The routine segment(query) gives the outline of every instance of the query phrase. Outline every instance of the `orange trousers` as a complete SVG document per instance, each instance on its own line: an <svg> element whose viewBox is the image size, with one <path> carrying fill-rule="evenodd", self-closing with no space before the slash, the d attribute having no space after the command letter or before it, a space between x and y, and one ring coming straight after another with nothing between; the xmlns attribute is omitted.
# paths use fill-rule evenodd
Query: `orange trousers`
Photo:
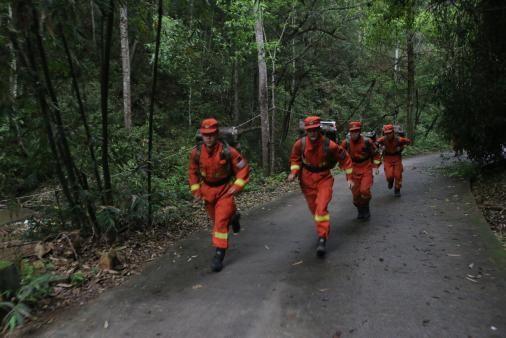
<svg viewBox="0 0 506 338"><path fill-rule="evenodd" d="M300 185L310 210L314 218L318 237L328 238L330 231L330 215L328 211L328 205L332 198L334 179L329 171L318 173L313 173L303 168L300 179Z"/></svg>
<svg viewBox="0 0 506 338"><path fill-rule="evenodd" d="M353 204L358 207L367 205L372 197L371 189L373 182L373 174L372 172L373 168L371 162L366 162L362 164L353 164L352 180L354 183L352 190L353 200Z"/></svg>
<svg viewBox="0 0 506 338"><path fill-rule="evenodd" d="M384 171L387 181L393 183L395 180L395 189L400 189L402 185L402 176L403 168L402 159L400 155L384 155Z"/></svg>
<svg viewBox="0 0 506 338"><path fill-rule="evenodd" d="M230 186L230 184L223 185L216 187L207 186L204 182L201 187L201 193L204 200L207 213L213 222L212 245L217 248L227 249L228 247L229 224L232 217L236 211L236 204L233 196L224 196Z"/></svg>

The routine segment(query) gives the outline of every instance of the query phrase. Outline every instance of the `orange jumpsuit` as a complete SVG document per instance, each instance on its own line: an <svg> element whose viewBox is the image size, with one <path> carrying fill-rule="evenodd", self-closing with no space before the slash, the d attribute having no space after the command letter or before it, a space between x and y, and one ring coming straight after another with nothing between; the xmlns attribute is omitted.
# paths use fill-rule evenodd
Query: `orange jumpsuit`
<svg viewBox="0 0 506 338"><path fill-rule="evenodd" d="M385 137L379 138L377 143L384 146L383 156L384 168L385 175L388 182L395 182L395 189L398 190L402 187L402 174L403 170L402 157L402 151L405 145L409 145L411 143L410 139L396 136L389 140Z"/></svg>
<svg viewBox="0 0 506 338"><path fill-rule="evenodd" d="M296 174L300 173L299 178L301 189L306 199L309 208L314 218L316 225L316 230L319 237L328 238L330 230L330 216L327 209L332 197L334 179L330 171L331 167L338 163L340 168L346 171L346 177L349 178L352 172L352 165L350 157L347 152L334 142L329 141L327 154L325 154L324 146L325 140L321 134L314 144L306 135L304 154L302 154L302 143L301 139L297 140L293 146L290 159L291 166L290 167L291 173Z"/></svg>
<svg viewBox="0 0 506 338"><path fill-rule="evenodd" d="M348 151L351 157L353 164L353 171L352 178L354 185L352 189L353 201L354 205L358 207L367 206L372 196L371 193L371 189L373 182L373 167L378 168L381 163L381 158L376 146L371 140L361 136L356 142L352 140L343 140L342 147Z"/></svg>
<svg viewBox="0 0 506 338"><path fill-rule="evenodd" d="M233 185L238 191L242 190L248 181L250 169L247 162L235 148L228 146L228 150L231 158L227 160L224 150L224 145L220 140L212 149L208 149L204 144L201 145L200 156L198 156L199 151L197 147L193 149L190 156L189 173L189 180L191 191L194 196L201 196L205 203L206 210L213 223L213 229L212 242L214 247L228 249L228 241L229 225L231 218L236 213L236 207L234 197L226 194L228 190ZM235 182L231 182L232 177L235 177Z"/></svg>

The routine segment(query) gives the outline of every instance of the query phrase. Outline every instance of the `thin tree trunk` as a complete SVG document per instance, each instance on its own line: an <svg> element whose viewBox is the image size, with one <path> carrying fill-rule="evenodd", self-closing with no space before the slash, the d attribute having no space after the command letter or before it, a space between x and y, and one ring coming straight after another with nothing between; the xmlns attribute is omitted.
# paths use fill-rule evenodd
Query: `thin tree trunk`
<svg viewBox="0 0 506 338"><path fill-rule="evenodd" d="M294 114L293 108L296 95L298 91L299 86L296 86L296 76L295 78L296 70L296 66L295 43L295 34L292 38L291 45L292 58L291 67L291 71L292 75L290 89L290 95L291 95L288 106L285 112L282 129L282 135L280 143L285 141L287 137L290 125L291 119ZM292 27L295 27L295 0L292 4L292 18L291 23Z"/></svg>
<svg viewBox="0 0 506 338"><path fill-rule="evenodd" d="M124 125L126 129L130 129L132 125L131 97L130 64L129 40L128 33L128 14L127 7L126 3L121 5L119 10L120 14L120 30L121 52L122 67L123 85L123 105L124 121Z"/></svg>
<svg viewBox="0 0 506 338"><path fill-rule="evenodd" d="M191 115L192 99L192 86L191 84L189 88L188 101L188 125L190 129L191 127L192 119Z"/></svg>
<svg viewBox="0 0 506 338"><path fill-rule="evenodd" d="M103 52L103 56L101 62L101 104L102 126L102 159L105 202L109 205L113 205L112 188L109 164L108 144L109 142L108 135L108 101L109 79L109 73L110 55L112 40L112 36L114 17L114 0L110 0L108 8L105 11L107 19L105 38L102 48Z"/></svg>
<svg viewBox="0 0 506 338"><path fill-rule="evenodd" d="M150 100L149 121L148 149L148 226L151 227L152 225L152 188L151 184L152 174L152 155L153 133L153 125L154 105L158 72L158 64L160 44L161 29L162 25L163 9L163 0L159 0L158 5L158 23L156 36L155 55L153 69L153 78L151 96Z"/></svg>
<svg viewBox="0 0 506 338"><path fill-rule="evenodd" d="M80 117L84 127L86 136L86 141L90 154L94 171L95 177L99 191L102 196L103 203L105 203L104 199L103 192L102 181L99 172L97 160L95 154L94 147L94 143L91 135L91 131L88 123L84 107L84 104L80 92L70 52L61 22L58 26L66 55L70 73L72 80L72 84L77 101L79 110Z"/></svg>
<svg viewBox="0 0 506 338"><path fill-rule="evenodd" d="M28 37L26 39L26 44L27 54L25 55L17 44L16 36L14 34L10 34L10 40L14 48L20 56L21 63L27 70L34 90L38 99L49 143L51 151L53 154L56 174L60 182L63 192L71 210L71 213L74 224L80 225L79 219L76 215L75 203L71 194L67 180L62 170L62 167L54 137L54 133L51 124L51 120L49 116L48 107L45 97L44 87L39 85L41 83L35 61L34 53L31 47L32 43ZM22 5L20 11L27 10ZM15 27L19 30L23 28Z"/></svg>
<svg viewBox="0 0 506 338"><path fill-rule="evenodd" d="M275 79L275 58L272 62L271 85L271 110L270 114L271 120L270 132L271 130L270 139L270 172L273 173L275 172L275 132L276 128L275 123L276 110L275 91L276 86Z"/></svg>
<svg viewBox="0 0 506 338"><path fill-rule="evenodd" d="M134 39L134 42L133 42L130 54L130 64L134 63L133 62L134 56L135 56L136 48L138 44L138 40L136 39Z"/></svg>
<svg viewBox="0 0 506 338"><path fill-rule="evenodd" d="M94 0L90 0L91 18L92 29L92 33L93 43L95 47L96 45L96 32L95 23L94 6Z"/></svg>
<svg viewBox="0 0 506 338"><path fill-rule="evenodd" d="M236 58L234 61L233 87L234 95L233 108L233 112L234 124L238 124L240 119L239 104L239 78L238 61Z"/></svg>
<svg viewBox="0 0 506 338"><path fill-rule="evenodd" d="M17 95L17 67L16 56L14 48L11 41L7 44L11 55L10 69L9 86L13 103L16 99ZM8 14L9 20L13 21L12 20L12 9L10 3L8 5Z"/></svg>
<svg viewBox="0 0 506 338"><path fill-rule="evenodd" d="M28 152L24 144L18 122L16 119L16 101L18 94L17 62L16 53L15 49L12 42L8 42L7 45L11 58L10 66L9 83L12 111L8 114L10 122L16 134L16 141L25 156L28 156ZM12 23L12 8L10 2L8 5L8 18Z"/></svg>
<svg viewBox="0 0 506 338"><path fill-rule="evenodd" d="M415 137L414 132L414 112L415 86L415 70L414 39L414 7L413 0L409 0L407 6L407 74L408 78L407 95L407 133L413 142Z"/></svg>
<svg viewBox="0 0 506 338"><path fill-rule="evenodd" d="M264 36L263 31L263 23L259 0L257 0L255 4L255 33L258 56L258 97L261 119L261 134L262 156L262 163L264 175L270 175L269 156L269 141L270 136L268 104L267 68L265 58Z"/></svg>
<svg viewBox="0 0 506 338"><path fill-rule="evenodd" d="M63 121L60 112L60 107L49 73L47 58L42 39L38 17L39 13L30 0L29 3L32 8L32 32L36 39L36 43L40 58L40 62L42 69L47 92L52 102L53 119L55 119L57 132L57 145L61 155L61 158L66 169L68 178L72 189L74 201L77 208L75 212L80 215L81 214L80 203L80 188L78 184L78 179L76 176L76 172L74 163L63 125Z"/></svg>

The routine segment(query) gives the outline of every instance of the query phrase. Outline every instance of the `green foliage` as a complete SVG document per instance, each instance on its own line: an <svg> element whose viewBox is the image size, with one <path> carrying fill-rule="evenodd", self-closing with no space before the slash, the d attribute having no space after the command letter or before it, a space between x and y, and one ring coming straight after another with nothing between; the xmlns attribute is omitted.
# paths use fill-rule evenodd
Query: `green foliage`
<svg viewBox="0 0 506 338"><path fill-rule="evenodd" d="M444 109L440 123L447 139L451 141L455 148L465 149L470 157L481 162L500 160L503 156L503 148L506 143L506 114L506 102L503 97L506 90L506 46L502 32L506 31L506 24L504 18L506 11L502 1L489 0L473 1L464 1L458 6L451 6L441 1L435 1L438 5L435 15L440 36L440 44L445 56L445 69L441 74L438 95Z"/></svg>
<svg viewBox="0 0 506 338"><path fill-rule="evenodd" d="M438 169L446 176L462 178L468 180L473 178L480 173L480 166L476 163L469 161L457 161L449 164Z"/></svg>
<svg viewBox="0 0 506 338"><path fill-rule="evenodd" d="M0 309L5 309L7 313L2 322L3 332L12 331L17 327L23 324L26 318L30 318L31 316L30 306L36 305L38 301L46 297L51 294L53 289L50 283L66 280L66 277L56 275L49 273L37 274L34 267L26 260L24 260L22 266L22 285L13 298L9 301L0 302Z"/></svg>
<svg viewBox="0 0 506 338"><path fill-rule="evenodd" d="M75 285L81 285L85 283L87 279L86 280L86 276L80 271L77 271L70 276L70 282Z"/></svg>
<svg viewBox="0 0 506 338"><path fill-rule="evenodd" d="M25 319L31 317L30 310L28 306L22 303L4 302L0 302L0 309L4 309L4 310L8 311L6 315L2 321L2 333L11 332L17 327L23 324Z"/></svg>
<svg viewBox="0 0 506 338"><path fill-rule="evenodd" d="M423 153L439 151L447 150L450 148L447 142L441 137L434 133L428 133L427 137L421 136L417 139L414 145L407 146L403 153L406 157L407 156L415 155Z"/></svg>

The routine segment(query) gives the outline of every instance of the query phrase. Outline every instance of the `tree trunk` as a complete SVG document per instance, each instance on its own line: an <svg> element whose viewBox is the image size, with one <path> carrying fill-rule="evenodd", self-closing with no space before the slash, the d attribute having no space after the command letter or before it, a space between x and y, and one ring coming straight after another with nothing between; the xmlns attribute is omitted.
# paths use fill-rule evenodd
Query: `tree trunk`
<svg viewBox="0 0 506 338"><path fill-rule="evenodd" d="M413 7L414 5L412 0L409 0L407 6L407 74L408 78L407 95L407 113L406 117L407 127L407 133L409 138L414 142L415 135L414 126L414 112L415 88L415 66L414 43L414 9Z"/></svg>
<svg viewBox="0 0 506 338"><path fill-rule="evenodd" d="M192 100L192 86L191 84L189 88L188 101L188 126L190 130L191 128L192 118L191 114Z"/></svg>
<svg viewBox="0 0 506 338"><path fill-rule="evenodd" d="M16 56L14 48L11 41L10 43L7 43L11 56L10 69L9 84L12 100L14 102L17 96L17 67ZM9 20L13 21L12 20L12 9L10 3L8 5L8 14Z"/></svg>
<svg viewBox="0 0 506 338"><path fill-rule="evenodd" d="M62 26L60 22L58 26L63 44L69 67L69 71L72 79L72 84L77 101L79 110L80 117L84 127L86 136L86 141L90 154L94 171L94 173L98 188L99 191L102 196L103 203L105 203L104 199L103 192L102 183L99 172L97 160L95 155L94 144L84 108L84 104L80 92L70 52L64 32L64 31Z"/></svg>
<svg viewBox="0 0 506 338"><path fill-rule="evenodd" d="M16 142L25 156L28 156L28 152L24 144L22 137L21 132L18 121L16 118L16 100L18 96L18 82L17 71L18 73L16 52L12 42L8 42L7 45L10 54L11 60L10 64L9 85L11 104L12 108L10 113L8 114L10 122L12 127L15 131L16 135ZM10 3L6 6L8 6L8 18L12 23L12 8Z"/></svg>
<svg viewBox="0 0 506 338"><path fill-rule="evenodd" d="M234 94L233 108L233 112L234 124L236 125L238 124L240 120L239 103L239 78L238 61L236 58L234 61L233 88Z"/></svg>
<svg viewBox="0 0 506 338"><path fill-rule="evenodd" d="M152 169L152 154L153 132L153 124L154 104L156 89L158 64L160 44L161 28L162 24L163 10L163 0L159 0L158 5L158 23L157 29L155 51L155 55L153 69L153 78L151 96L150 100L149 121L148 149L148 226L151 227L152 225L152 189L151 185Z"/></svg>
<svg viewBox="0 0 506 338"><path fill-rule="evenodd" d="M75 202L71 194L67 180L63 172L57 148L51 123L51 118L49 117L48 106L45 97L44 87L39 85L41 81L39 77L37 67L35 61L35 56L31 47L33 42L27 37L25 43L28 54L24 54L17 43L16 37L11 32L10 36L10 40L14 48L20 56L21 63L28 71L33 88L37 96L39 103L48 138L48 142L55 162L55 170L64 194L71 209L71 213L73 217L73 221L76 225L80 225L79 218L75 216L76 214ZM21 4L20 9L21 15L26 15L26 8ZM16 24L14 25L19 32L23 29ZM20 19L23 21L24 17Z"/></svg>
<svg viewBox="0 0 506 338"><path fill-rule="evenodd" d="M262 163L264 175L270 175L269 150L270 136L268 104L267 68L265 58L265 53L262 15L259 1L256 1L255 6L255 33L258 56L258 87L259 91L258 95L259 107L261 119L261 134L262 156Z"/></svg>
<svg viewBox="0 0 506 338"><path fill-rule="evenodd" d="M91 17L92 33L93 43L95 47L96 45L96 32L95 23L94 6L94 0L90 0Z"/></svg>
<svg viewBox="0 0 506 338"><path fill-rule="evenodd" d="M127 6L125 2L122 6L121 4L119 11L120 15L120 35L121 49L123 92L123 105L124 121L124 125L126 129L130 129L132 125L131 97L130 64L129 40L128 35L128 17Z"/></svg>
<svg viewBox="0 0 506 338"><path fill-rule="evenodd" d="M269 146L270 148L270 172L273 173L275 172L275 129L276 131L275 122L276 111L275 90L276 86L275 79L275 57L272 62L271 85L271 113L270 111L271 117L271 122L270 129L271 127L270 142Z"/></svg>
<svg viewBox="0 0 506 338"><path fill-rule="evenodd" d="M29 1L32 11L32 19L31 30L36 40L36 46L38 50L42 72L45 84L44 88L48 94L52 104L52 109L48 110L50 117L51 113L56 125L56 144L60 154L63 165L67 172L68 179L72 190L73 198L75 205L75 212L77 224L82 225L83 216L81 208L80 188L78 182L77 172L67 139L65 130L63 126L63 120L61 116L61 109L51 79L49 72L49 67L43 41L40 30L42 26L39 21L39 14L35 6Z"/></svg>
<svg viewBox="0 0 506 338"><path fill-rule="evenodd" d="M111 50L113 25L114 17L114 0L110 0L108 7L105 8L104 12L107 20L106 27L105 40L102 47L103 55L101 62L101 79L100 83L101 87L101 104L102 126L102 159L105 202L109 205L113 205L112 188L109 165L108 142L109 144L108 134L108 102L109 80L110 50Z"/></svg>

